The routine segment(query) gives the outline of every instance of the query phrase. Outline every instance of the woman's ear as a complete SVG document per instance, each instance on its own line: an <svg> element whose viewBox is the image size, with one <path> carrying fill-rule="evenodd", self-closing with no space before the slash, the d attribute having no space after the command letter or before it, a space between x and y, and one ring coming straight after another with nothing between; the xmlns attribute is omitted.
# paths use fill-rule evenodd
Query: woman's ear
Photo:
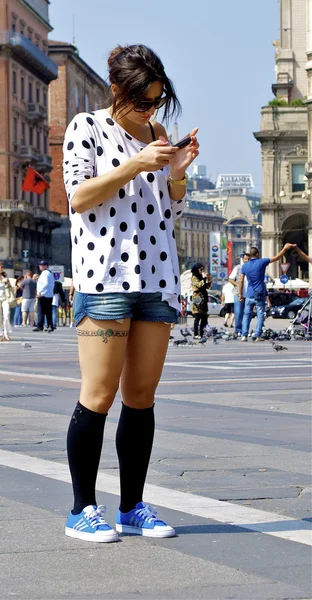
<svg viewBox="0 0 312 600"><path fill-rule="evenodd" d="M111 91L113 95L114 97L118 91L118 86L116 84L112 84L111 87Z"/></svg>

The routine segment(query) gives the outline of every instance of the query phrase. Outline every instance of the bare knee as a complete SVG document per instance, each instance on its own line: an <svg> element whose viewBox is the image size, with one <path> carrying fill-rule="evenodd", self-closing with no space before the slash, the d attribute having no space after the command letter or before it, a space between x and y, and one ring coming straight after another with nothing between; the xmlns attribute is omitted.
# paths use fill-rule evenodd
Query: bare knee
<svg viewBox="0 0 312 600"><path fill-rule="evenodd" d="M90 410L100 413L105 414L109 411L113 403L117 392L118 386L116 388L96 387L86 383L82 382L80 397L80 402Z"/></svg>
<svg viewBox="0 0 312 600"><path fill-rule="evenodd" d="M154 405L155 393L155 389L148 386L140 386L140 387L128 389L123 387L122 392L122 397L124 404L132 408L142 409L145 408L149 408Z"/></svg>

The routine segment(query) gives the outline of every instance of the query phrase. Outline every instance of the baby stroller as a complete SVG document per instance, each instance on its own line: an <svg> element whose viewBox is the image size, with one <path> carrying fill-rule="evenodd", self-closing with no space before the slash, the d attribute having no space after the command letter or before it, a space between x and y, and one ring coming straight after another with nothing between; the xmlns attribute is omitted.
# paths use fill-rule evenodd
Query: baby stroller
<svg viewBox="0 0 312 600"><path fill-rule="evenodd" d="M310 291L308 296L302 306L302 307L287 329L286 332L290 333L293 337L299 336L308 340L312 340L312 291Z"/></svg>

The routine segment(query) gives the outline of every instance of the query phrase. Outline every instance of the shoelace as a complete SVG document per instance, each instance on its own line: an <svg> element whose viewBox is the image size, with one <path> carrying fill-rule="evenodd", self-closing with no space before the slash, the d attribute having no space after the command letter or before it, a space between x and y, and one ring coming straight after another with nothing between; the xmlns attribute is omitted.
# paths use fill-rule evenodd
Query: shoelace
<svg viewBox="0 0 312 600"><path fill-rule="evenodd" d="M88 520L90 521L90 525L93 527L106 524L106 522L104 518L104 515L106 511L106 507L103 505L99 505L98 507L87 515Z"/></svg>
<svg viewBox="0 0 312 600"><path fill-rule="evenodd" d="M150 521L157 520L157 511L150 505L144 505L144 508L137 510L136 512L138 516L148 520Z"/></svg>

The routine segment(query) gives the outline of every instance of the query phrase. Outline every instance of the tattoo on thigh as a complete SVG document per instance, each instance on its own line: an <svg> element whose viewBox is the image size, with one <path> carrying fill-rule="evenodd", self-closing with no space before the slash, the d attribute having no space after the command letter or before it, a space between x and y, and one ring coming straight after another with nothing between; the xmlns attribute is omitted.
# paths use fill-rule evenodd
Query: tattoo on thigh
<svg viewBox="0 0 312 600"><path fill-rule="evenodd" d="M110 329L104 330L103 329L91 330L92 331L87 330L77 329L77 335L80 336L93 336L102 337L102 342L107 343L109 338L113 336L118 337L124 337L128 336L129 331L123 331Z"/></svg>

